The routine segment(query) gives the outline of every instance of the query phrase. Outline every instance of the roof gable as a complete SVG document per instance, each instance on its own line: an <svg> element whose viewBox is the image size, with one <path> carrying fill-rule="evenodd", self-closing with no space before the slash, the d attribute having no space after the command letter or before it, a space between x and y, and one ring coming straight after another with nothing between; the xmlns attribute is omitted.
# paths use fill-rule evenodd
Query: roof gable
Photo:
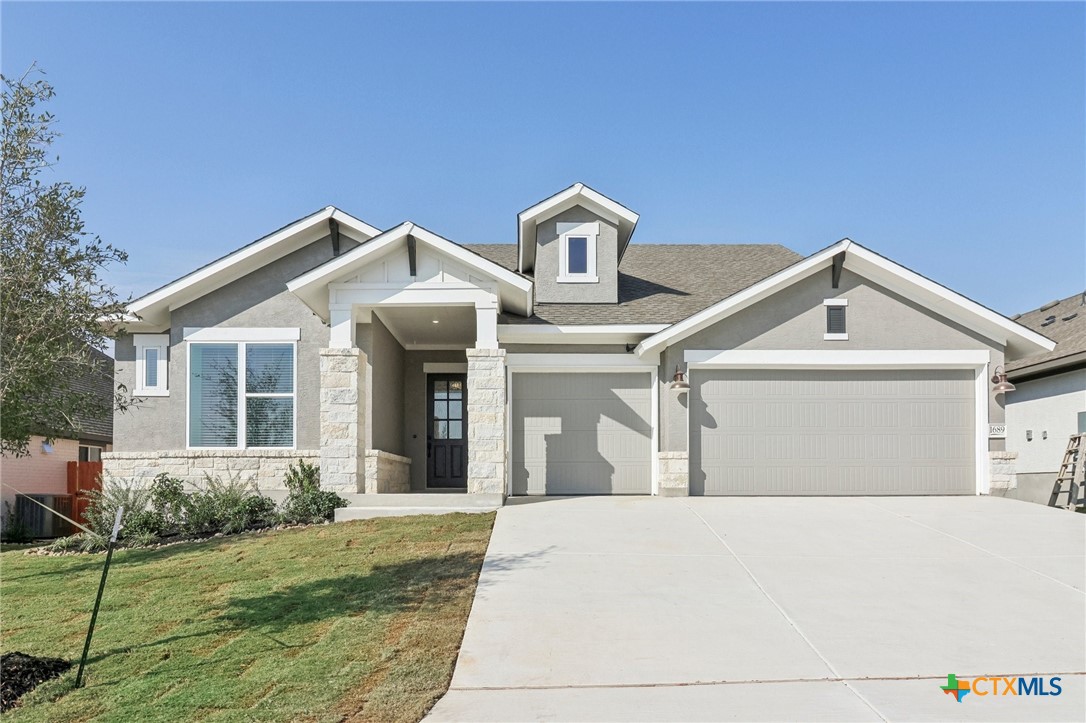
<svg viewBox="0 0 1086 723"><path fill-rule="evenodd" d="M518 214L518 268L522 273L534 269L536 249L535 227L539 223L553 217L574 206L580 205L610 221L618 226L618 261L620 262L629 244L639 218L637 213L579 182L566 189L534 205Z"/></svg>
<svg viewBox="0 0 1086 723"><path fill-rule="evenodd" d="M842 253L844 267L932 310L938 314L1005 346L1008 359L1054 348L1054 343L1045 337L971 300L847 239L843 240L799 261L642 341L637 350L640 355L658 351L762 300L821 270L831 267L835 256Z"/></svg>
<svg viewBox="0 0 1086 723"><path fill-rule="evenodd" d="M222 287L330 233L329 221L336 221L344 233L362 243L380 234L378 229L332 206L328 207L292 223L135 300L130 304L124 323L128 330L159 329L168 327L170 311Z"/></svg>
<svg viewBox="0 0 1086 723"><path fill-rule="evenodd" d="M334 283L387 284L451 283L495 284L504 307L516 313L527 315L531 313L532 281L491 260L411 222L404 222L355 248L288 282L287 288L324 319L329 317L327 286ZM409 248L412 242L417 250L415 274L410 273L408 254L394 255L395 251ZM453 263L447 268L440 259L448 259Z"/></svg>

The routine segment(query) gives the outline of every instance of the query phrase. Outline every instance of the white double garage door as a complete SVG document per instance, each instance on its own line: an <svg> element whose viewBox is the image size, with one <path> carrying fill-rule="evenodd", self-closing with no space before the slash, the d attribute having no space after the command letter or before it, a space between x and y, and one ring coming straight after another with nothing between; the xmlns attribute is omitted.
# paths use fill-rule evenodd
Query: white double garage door
<svg viewBox="0 0 1086 723"><path fill-rule="evenodd" d="M976 491L976 372L965 369L930 370L698 370L692 373L688 405L691 495L864 495L971 494ZM547 373L513 374L511 390L512 494L651 494L653 445L650 374L637 372L619 373Z"/></svg>

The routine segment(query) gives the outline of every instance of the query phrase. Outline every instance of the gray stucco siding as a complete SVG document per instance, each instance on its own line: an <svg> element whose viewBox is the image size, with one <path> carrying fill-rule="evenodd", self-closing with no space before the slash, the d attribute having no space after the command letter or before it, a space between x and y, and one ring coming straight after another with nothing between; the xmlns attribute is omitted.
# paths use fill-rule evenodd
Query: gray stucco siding
<svg viewBox="0 0 1086 723"><path fill-rule="evenodd" d="M184 328L300 328L300 336L297 346L297 383L295 394L296 447L302 450L319 448L319 350L329 344L329 328L308 307L286 289L286 282L332 258L330 239L326 237L270 263L259 269L172 311L168 357L168 397L145 397L138 407L115 415L115 449L118 453L187 449L187 348L183 338ZM117 339L115 379L129 389L134 389L135 348L130 334ZM343 251L357 244L351 240L340 237Z"/></svg>
<svg viewBox="0 0 1086 723"><path fill-rule="evenodd" d="M667 389L676 365L686 368L684 353L688 350L980 350L989 352L991 368L1003 363L1004 353L1001 345L848 270L843 271L838 289L832 288L830 272L827 268L670 346L661 354L660 377L661 411L661 450L687 450L688 424L686 395L670 394ZM823 339L826 327L825 299L847 299L849 303L846 314L848 341L832 341ZM990 397L989 418L991 422L1003 422L1003 397ZM1002 449L1002 440L992 440L992 450Z"/></svg>
<svg viewBox="0 0 1086 723"><path fill-rule="evenodd" d="M618 303L618 230L617 226L581 206L576 206L538 224L536 231L537 246L535 267L533 272L535 283L535 301L543 303ZM596 258L596 270L599 281L595 283L559 283L560 251L558 223L587 223L598 222L600 232L597 239Z"/></svg>
<svg viewBox="0 0 1086 723"><path fill-rule="evenodd" d="M374 313L372 323L356 325L356 345L367 354L367 387L372 391L367 397L367 433L366 448L384 451L403 456L404 349Z"/></svg>

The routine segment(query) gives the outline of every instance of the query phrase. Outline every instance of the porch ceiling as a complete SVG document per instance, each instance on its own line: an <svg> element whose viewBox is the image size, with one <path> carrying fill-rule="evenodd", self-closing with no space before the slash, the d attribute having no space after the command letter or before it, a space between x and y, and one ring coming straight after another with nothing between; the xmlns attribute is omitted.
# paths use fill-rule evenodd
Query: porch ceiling
<svg viewBox="0 0 1086 723"><path fill-rule="evenodd" d="M476 337L476 316L474 307L460 306L443 307L433 306L425 307L394 307L384 308L374 312L405 349L432 347L467 348L475 345Z"/></svg>

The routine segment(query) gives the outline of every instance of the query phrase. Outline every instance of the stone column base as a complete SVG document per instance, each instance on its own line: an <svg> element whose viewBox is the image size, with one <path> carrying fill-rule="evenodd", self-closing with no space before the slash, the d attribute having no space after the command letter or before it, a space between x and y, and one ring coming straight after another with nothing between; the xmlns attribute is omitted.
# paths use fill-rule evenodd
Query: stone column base
<svg viewBox="0 0 1086 723"><path fill-rule="evenodd" d="M365 427L366 391L365 382L366 354L357 348L328 348L320 350L320 467L322 488L344 493L357 493L364 491L365 461Z"/></svg>
<svg viewBox="0 0 1086 723"><path fill-rule="evenodd" d="M406 493L410 492L410 471L411 459L406 457L379 450L372 449L366 451L365 460L365 494L374 494Z"/></svg>
<svg viewBox="0 0 1086 723"><path fill-rule="evenodd" d="M466 349L468 362L467 385L468 454L467 481L468 494L501 494L504 500L506 488L506 404L505 349Z"/></svg>
<svg viewBox="0 0 1086 723"><path fill-rule="evenodd" d="M663 497L672 497L689 496L689 453L685 451L671 451L658 453L659 467L659 495Z"/></svg>
<svg viewBox="0 0 1086 723"><path fill-rule="evenodd" d="M1007 491L1017 488L1017 475L1016 468L1017 452L999 451L989 451L989 458L990 494L1001 496L1006 495Z"/></svg>

